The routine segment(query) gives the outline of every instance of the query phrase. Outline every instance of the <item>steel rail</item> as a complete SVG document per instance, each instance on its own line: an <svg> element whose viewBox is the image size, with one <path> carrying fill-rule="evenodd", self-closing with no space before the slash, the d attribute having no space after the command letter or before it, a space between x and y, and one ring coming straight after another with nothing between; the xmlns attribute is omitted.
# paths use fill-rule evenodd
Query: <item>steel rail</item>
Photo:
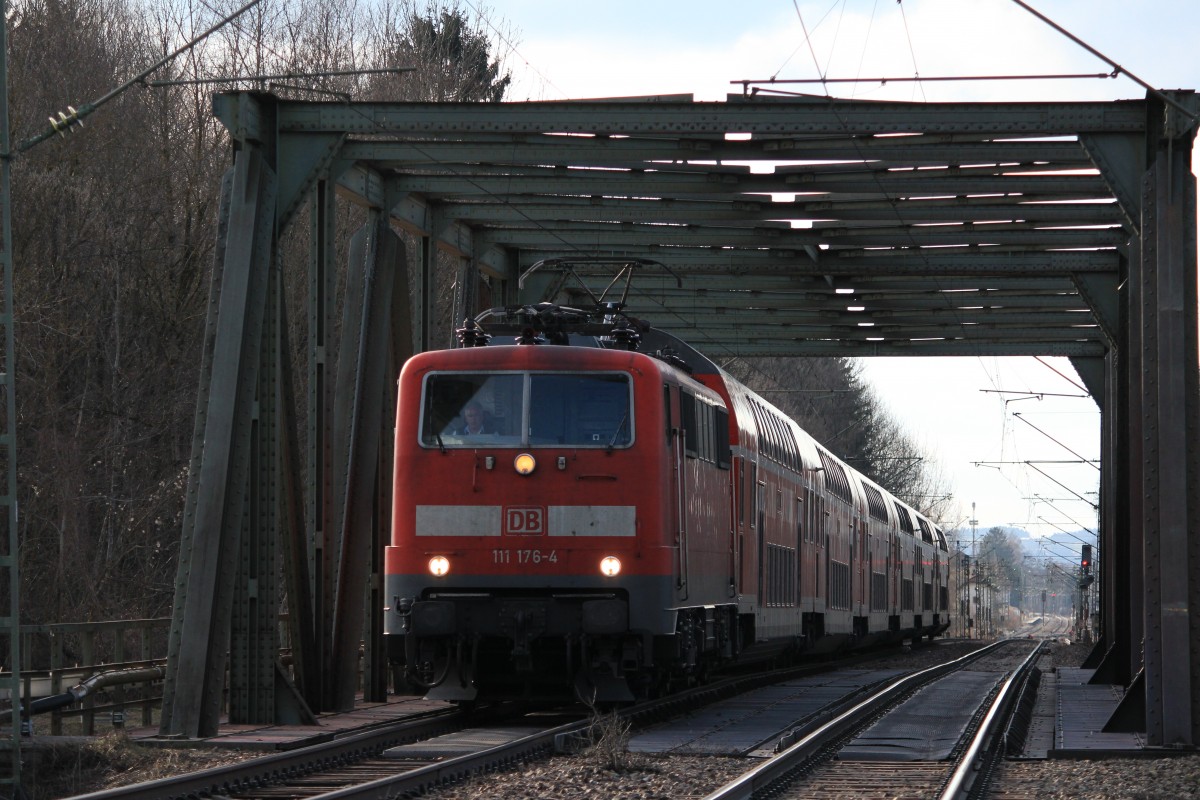
<svg viewBox="0 0 1200 800"><path fill-rule="evenodd" d="M944 664L926 669L896 680L805 735L781 753L706 796L703 800L749 800L786 777L791 772L825 748L834 740L861 725L864 719L873 715L901 697L951 672L958 670L1008 644L1015 640L1003 640Z"/></svg>
<svg viewBox="0 0 1200 800"><path fill-rule="evenodd" d="M290 775L300 775L344 761L369 757L391 746L461 728L469 716L458 708L415 715L401 722L245 762L226 765L194 773L105 790L77 796L70 800L190 800L200 797L227 795L241 788L280 782Z"/></svg>
<svg viewBox="0 0 1200 800"><path fill-rule="evenodd" d="M434 712L374 730L246 762L214 768L197 773L77 796L70 800L188 800L209 796L224 796L242 789L286 783L289 779L332 768L348 762L376 757L389 746L432 736L481 722L480 717L455 710L447 712ZM497 746L318 795L310 795L310 800L392 798L418 793L539 756L549 751L572 752L588 743L587 730L595 723L591 717L544 730ZM662 698L641 703L618 712L623 719L643 721L770 684L845 667L872 660L879 654L864 654L832 662L799 666L748 675L732 676ZM952 663L958 664L991 649L984 648Z"/></svg>
<svg viewBox="0 0 1200 800"><path fill-rule="evenodd" d="M961 800L974 795L979 777L988 773L984 767L989 766L994 756L1003 743L1005 725L1045 646L1043 639L1029 656L1006 680L997 694L965 753L959 761L944 789L939 796L939 800Z"/></svg>

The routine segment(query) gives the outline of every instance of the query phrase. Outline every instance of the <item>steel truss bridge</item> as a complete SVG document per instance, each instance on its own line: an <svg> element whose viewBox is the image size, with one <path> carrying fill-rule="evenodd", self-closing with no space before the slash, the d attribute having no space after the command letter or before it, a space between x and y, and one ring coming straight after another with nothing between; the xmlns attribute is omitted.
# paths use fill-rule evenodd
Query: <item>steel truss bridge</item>
<svg viewBox="0 0 1200 800"><path fill-rule="evenodd" d="M231 652L229 699L232 721L267 722L353 705L360 638L366 637L366 697L386 695L379 572L387 534L394 375L408 354L448 343L431 339L435 286L452 275L456 321L492 305L625 297L632 311L714 356L1056 355L1070 358L1102 411L1101 637L1091 660L1098 680L1130 688L1110 726L1144 730L1151 745L1197 745L1200 733L1200 561L1196 240L1196 186L1190 162L1200 102L1187 90L1116 102L927 104L749 97L702 103L683 97L536 103L462 104L300 102L252 92L217 95L214 112L232 136L235 157L226 177L187 500L162 732L192 738L215 730L221 704L225 651ZM287 357L288 315L306 319L307 374L295 376ZM277 596L287 594L294 662L291 677L278 665ZM283 271L307 276L306 308L287 308ZM344 202L360 207L366 224L345 238L335 225ZM283 241L307 236L308 263L285 263ZM340 324L334 318L338 280L346 287ZM417 237L412 260L400 234Z"/></svg>

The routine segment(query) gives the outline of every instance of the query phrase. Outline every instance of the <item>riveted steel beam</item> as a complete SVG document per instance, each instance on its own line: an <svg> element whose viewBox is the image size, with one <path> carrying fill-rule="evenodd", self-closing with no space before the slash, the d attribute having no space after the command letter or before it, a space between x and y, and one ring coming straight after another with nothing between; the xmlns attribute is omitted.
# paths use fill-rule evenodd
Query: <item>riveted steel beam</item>
<svg viewBox="0 0 1200 800"><path fill-rule="evenodd" d="M698 172L665 165L656 169L620 172L581 169L537 168L487 171L474 169L438 174L402 172L394 173L401 190L459 197L500 197L506 195L560 195L686 198L710 198L714 195L760 195L798 193L837 193L858 195L864 199L881 197L985 195L999 193L1022 194L1034 199L1041 194L1085 200L1105 196L1107 188L1102 179L1094 175L939 176L910 172L831 175L800 174L761 175L744 170L714 169Z"/></svg>
<svg viewBox="0 0 1200 800"><path fill-rule="evenodd" d="M942 322L910 325L879 322L866 328L842 319L820 320L786 316L782 314L762 314L762 323L782 335L858 339L872 337L901 338L909 340L930 339L946 339L997 338L1008 336L1015 341L1031 338L1043 341L1095 341L1104 344L1103 338L1094 325L1085 319L1071 326L1034 325L1022 322L984 321L969 323L952 320ZM745 327L745 320L731 315L709 315L693 314L686 311L675 311L671 322L665 324L673 326L685 325L712 331L736 331Z"/></svg>
<svg viewBox="0 0 1200 800"><path fill-rule="evenodd" d="M1200 521L1200 360L1197 343L1196 212L1196 182L1190 170L1190 137L1185 141L1171 141L1159 147L1143 185L1143 308L1143 369L1141 405L1145 440L1143 471L1145 550L1145 702L1147 743L1158 746L1193 746L1200 740L1200 671L1194 635L1200 627L1200 545L1195 534Z"/></svg>
<svg viewBox="0 0 1200 800"><path fill-rule="evenodd" d="M168 665L160 729L163 734L193 738L215 734L221 712L225 657L230 640L233 593L249 476L253 410L260 360L260 346L267 292L267 276L272 254L275 188L274 175L258 147L247 144L238 153L224 180L216 258L204 346L201 384L186 497L174 610L168 648Z"/></svg>
<svg viewBox="0 0 1200 800"><path fill-rule="evenodd" d="M763 135L819 134L841 136L895 133L928 133L984 135L1069 135L1084 131L1138 132L1145 128L1144 104L1137 101L1058 103L881 103L800 99L783 101L669 102L590 101L492 105L464 103L280 103L279 128L283 131L345 131L355 134L513 134L551 131L594 132L628 135L705 134L723 137L731 131Z"/></svg>
<svg viewBox="0 0 1200 800"><path fill-rule="evenodd" d="M1019 343L1003 339L992 340L976 339L969 340L937 339L921 341L857 341L805 339L796 337L741 336L735 339L707 339L701 329L680 329L681 333L686 332L700 349L715 359L754 356L880 357L991 356L1030 356L1099 357L1105 352L1103 346L1093 342L1060 342L1031 339ZM662 328L674 332L668 325Z"/></svg>
<svg viewBox="0 0 1200 800"><path fill-rule="evenodd" d="M366 581L374 550L384 547L371 520L383 510L373 507L379 480L381 420L392 416L384 401L394 377L389 368L393 324L409 324L406 318L393 323L397 281L407 288L407 271L403 245L389 227L383 214L375 213L369 223L356 233L351 244L344 315L335 392L333 515L340 532L333 614L333 670L326 702L331 709L353 710L358 681L359 644L362 638Z"/></svg>
<svg viewBox="0 0 1200 800"><path fill-rule="evenodd" d="M940 246L1021 246L1045 249L1068 248L1114 248L1126 242L1129 236L1121 229L1037 230L1030 229L1006 230L999 226L944 226L903 228L891 233L860 234L855 229L825 228L818 230L789 229L785 226L745 228L686 225L638 225L631 223L595 223L544 221L535 226L491 228L486 237L494 244L541 248L564 246L585 250L642 245L697 247L750 248L778 247L794 249L824 245L854 248L895 245L897 241L911 247Z"/></svg>
<svg viewBox="0 0 1200 800"><path fill-rule="evenodd" d="M1137 231L1140 224L1140 179L1146 151L1146 139L1144 135L1095 133L1082 136L1080 142L1092 162L1109 185L1111 191L1131 230Z"/></svg>
<svg viewBox="0 0 1200 800"><path fill-rule="evenodd" d="M690 299L717 313L724 311L752 311L758 309L786 310L795 309L818 311L845 312L849 306L867 313L904 314L927 314L933 312L978 311L1014 315L1035 314L1039 311L1092 313L1086 303L1077 295L1064 294L1036 295L1005 292L987 292L988 299L980 298L978 292L931 292L909 293L901 297L889 294L869 295L858 293L854 295L809 292L779 293L755 291L732 292L725 296L715 290L698 293L693 290L679 289L673 292L656 293L655 299L663 303L677 302L685 307ZM1007 300L1001 297L990 298L992 294L1010 296Z"/></svg>
<svg viewBox="0 0 1200 800"><path fill-rule="evenodd" d="M1118 298L1119 278L1117 274L1109 273L1107 274L1077 274L1072 277L1080 291L1080 295L1084 298L1101 326L1110 345L1115 347L1118 335L1119 315L1119 305ZM1096 376L1097 379L1102 378L1102 373Z"/></svg>
<svg viewBox="0 0 1200 800"><path fill-rule="evenodd" d="M972 310L952 308L915 308L902 311L872 311L854 312L817 309L783 309L771 307L757 307L711 306L697 304L691 308L675 314L701 321L701 317L710 317L715 325L743 325L750 321L765 325L772 324L784 325L809 323L830 328L874 325L877 330L901 328L918 322L923 327L931 323L969 326L992 325L1008 325L1041 332L1048 329L1075 330L1078 326L1097 327L1093 317L1088 310L1064 313L1052 312L1032 313L1019 310Z"/></svg>
<svg viewBox="0 0 1200 800"><path fill-rule="evenodd" d="M471 223L492 224L535 223L554 220L678 223L699 223L718 222L724 225L752 225L773 221L852 221L895 226L942 222L1007 222L1052 223L1058 225L1120 225L1125 219L1114 203L998 203L995 198L963 198L952 200L907 200L900 202L833 203L829 202L774 202L759 200L649 200L601 197L572 197L511 196L502 201L451 202L443 205L446 215Z"/></svg>
<svg viewBox="0 0 1200 800"><path fill-rule="evenodd" d="M863 137L737 141L692 139L685 136L661 137L569 137L540 134L476 136L470 139L430 137L359 141L346 145L344 156L354 160L369 161L384 169L402 169L429 164L573 164L577 166L634 168L648 161L673 162L728 162L769 160L786 163L801 161L884 161L915 166L999 164L1014 165L1049 165L1065 169L1093 166L1077 142L1040 142L993 140L956 141L954 137L932 136L908 137L903 141Z"/></svg>
<svg viewBox="0 0 1200 800"><path fill-rule="evenodd" d="M902 276L924 277L939 276L956 279L974 275L977 288L981 277L1012 278L1056 276L1068 277L1076 273L1117 271L1121 255L1114 250L1033 252L1017 251L997 252L995 248L947 252L947 248L925 250L905 249L843 252L819 251L820 261L815 262L806 252L790 249L754 250L718 248L639 246L582 248L565 246L560 242L556 248L523 248L519 255L522 270L547 259L560 258L567 261L601 255L614 258L643 259L660 262L675 272L698 275L712 273L755 275L786 274L799 278L830 275L851 275L860 278ZM586 263L576 266L579 274L587 274ZM1076 289L1068 282L1071 292Z"/></svg>

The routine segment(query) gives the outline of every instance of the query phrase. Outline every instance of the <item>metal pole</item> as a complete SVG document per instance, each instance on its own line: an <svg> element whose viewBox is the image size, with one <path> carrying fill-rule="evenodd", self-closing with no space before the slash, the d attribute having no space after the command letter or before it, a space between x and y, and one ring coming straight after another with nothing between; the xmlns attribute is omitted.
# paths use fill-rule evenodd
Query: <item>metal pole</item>
<svg viewBox="0 0 1200 800"><path fill-rule="evenodd" d="M973 565L974 583L972 579L972 567L968 566L968 605L970 609L971 599L975 600L971 629L968 638L976 638L974 634L979 630L980 621L979 616L978 582L979 568L976 545L976 530L978 522L976 515L976 503L972 501L972 512L970 522L972 533L972 540L971 553ZM971 593L973 582L974 584L974 599Z"/></svg>
<svg viewBox="0 0 1200 800"><path fill-rule="evenodd" d="M21 686L20 675L19 552L16 468L15 389L13 310L13 266L11 208L11 150L8 106L7 1L0 0L0 120L0 234L3 238L3 295L4 360L0 374L0 382L5 396L3 410L5 417L2 431L5 468L3 501L6 506L7 541L0 543L6 550L0 558L0 568L8 586L8 606L4 621L9 642L9 659L8 690L14 709L20 707ZM4 781L17 788L13 795L19 794L21 765L21 714L12 714L9 742L11 763L9 776Z"/></svg>

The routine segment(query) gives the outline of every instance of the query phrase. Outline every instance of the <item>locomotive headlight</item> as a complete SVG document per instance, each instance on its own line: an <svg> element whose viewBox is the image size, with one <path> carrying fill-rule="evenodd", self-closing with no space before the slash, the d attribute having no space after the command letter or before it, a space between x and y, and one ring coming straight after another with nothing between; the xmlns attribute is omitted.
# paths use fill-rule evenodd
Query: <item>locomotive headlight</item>
<svg viewBox="0 0 1200 800"><path fill-rule="evenodd" d="M532 473L536 467L536 461L532 455L528 453L520 453L514 460L514 467L517 473L521 475L528 475Z"/></svg>
<svg viewBox="0 0 1200 800"><path fill-rule="evenodd" d="M428 568L431 574L436 577L444 577L450 570L450 564L449 559L443 556L433 556L428 563Z"/></svg>
<svg viewBox="0 0 1200 800"><path fill-rule="evenodd" d="M607 577L615 577L620 573L622 565L618 557L612 556L605 556L600 563L600 570L603 575Z"/></svg>

